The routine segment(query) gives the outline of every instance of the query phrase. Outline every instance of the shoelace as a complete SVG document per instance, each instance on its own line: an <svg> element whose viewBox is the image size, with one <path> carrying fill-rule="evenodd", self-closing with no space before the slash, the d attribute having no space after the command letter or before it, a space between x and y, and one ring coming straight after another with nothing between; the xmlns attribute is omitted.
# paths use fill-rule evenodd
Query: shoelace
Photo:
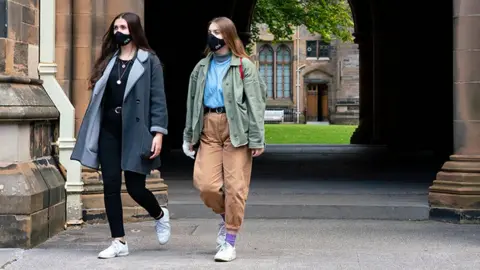
<svg viewBox="0 0 480 270"><path fill-rule="evenodd" d="M168 226L167 225L163 223L159 220L158 222L157 220L156 229L157 233L159 233L164 232L162 231L168 228Z"/></svg>
<svg viewBox="0 0 480 270"><path fill-rule="evenodd" d="M230 245L226 242L225 241L221 247L220 246L219 252L223 252L223 251L227 250L227 249L229 246Z"/></svg>

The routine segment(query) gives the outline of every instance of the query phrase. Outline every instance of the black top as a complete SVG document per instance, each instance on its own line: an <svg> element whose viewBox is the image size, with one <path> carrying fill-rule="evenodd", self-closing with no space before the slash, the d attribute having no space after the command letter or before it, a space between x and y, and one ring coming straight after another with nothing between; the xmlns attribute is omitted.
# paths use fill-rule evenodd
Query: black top
<svg viewBox="0 0 480 270"><path fill-rule="evenodd" d="M117 59L113 67L109 76L103 97L102 103L103 111L103 120L102 118L103 125L101 125L105 128L115 132L121 131L122 118L121 115L121 109L116 109L119 107L121 108L123 104L123 99L125 91L127 80L136 56L135 56L130 60L126 61L118 58ZM120 84L117 82L120 81Z"/></svg>

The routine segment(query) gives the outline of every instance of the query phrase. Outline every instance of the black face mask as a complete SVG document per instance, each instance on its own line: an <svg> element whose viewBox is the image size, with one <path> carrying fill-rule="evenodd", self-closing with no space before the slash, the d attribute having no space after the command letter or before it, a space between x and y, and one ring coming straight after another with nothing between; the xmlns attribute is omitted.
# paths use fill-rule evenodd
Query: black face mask
<svg viewBox="0 0 480 270"><path fill-rule="evenodd" d="M210 49L210 50L214 52L219 50L220 49L225 45L225 41L222 39L220 39L211 34L209 34L207 42Z"/></svg>
<svg viewBox="0 0 480 270"><path fill-rule="evenodd" d="M123 46L129 44L131 42L132 38L130 34L128 35L125 34L120 32L116 32L114 36L115 37L115 41L118 45Z"/></svg>

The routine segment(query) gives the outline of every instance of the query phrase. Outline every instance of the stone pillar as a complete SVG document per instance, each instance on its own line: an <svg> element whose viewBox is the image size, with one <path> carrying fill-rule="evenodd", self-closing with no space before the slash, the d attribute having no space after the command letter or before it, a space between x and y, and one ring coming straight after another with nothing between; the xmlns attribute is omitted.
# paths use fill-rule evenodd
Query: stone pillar
<svg viewBox="0 0 480 270"><path fill-rule="evenodd" d="M454 14L453 18L454 32L454 82L453 86L454 118L454 153L443 166L429 190L429 201L431 209L430 214L432 218L464 223L471 222L479 223L480 219L480 101L480 40L477 29L480 24L480 1L474 0L454 0Z"/></svg>
<svg viewBox="0 0 480 270"><path fill-rule="evenodd" d="M360 77L360 87L359 92L360 106L359 125L352 136L351 141L352 144L370 144L373 136L373 62L373 46L372 35L369 33L354 33L355 41L359 47L359 59L360 65L359 69Z"/></svg>
<svg viewBox="0 0 480 270"><path fill-rule="evenodd" d="M137 14L144 20L144 1L136 0L116 0L96 1L74 0L72 8L73 30L72 43L73 55L73 59L72 63L73 75L72 93L73 101L76 111L76 127L77 133L89 102L91 92L88 88L88 82L91 70L96 59L99 56L103 37L115 16L123 12L133 12ZM101 173L90 169L84 168L82 171L82 179L84 183L84 190L81 194L83 210L83 221L91 223L106 222L106 219L103 196L103 189ZM131 199L126 190L124 185L122 185L122 200L124 208L124 218L126 222L133 221L138 221L148 217L148 213ZM160 172L156 170L147 178L147 186L155 195L162 206L167 206L167 187L160 176ZM57 29L63 27L57 24Z"/></svg>
<svg viewBox="0 0 480 270"><path fill-rule="evenodd" d="M75 109L75 129L77 134L88 104L91 92L88 88L88 81L94 60L94 53L92 35L93 26L92 25L94 22L92 14L92 1L78 0L73 0L72 10L73 28L72 44L73 56L72 71L73 69L72 80L72 88L71 99ZM57 29L63 26L56 24Z"/></svg>
<svg viewBox="0 0 480 270"><path fill-rule="evenodd" d="M0 35L0 141L4 142L0 151L0 248L11 247L29 248L41 243L64 228L66 218L65 211L66 207L65 180L58 169L57 154L51 144L56 140L57 134L59 113L43 87L37 71L39 60L39 10L38 1L6 1L0 2L0 20L8 18L7 23L1 22Z"/></svg>
<svg viewBox="0 0 480 270"><path fill-rule="evenodd" d="M106 11L105 9L106 14L105 19L106 19L105 24L108 27L112 20L119 14L125 12L131 12L135 13L140 16L142 20L142 25L144 22L144 15L145 11L144 4L144 0L106 0Z"/></svg>
<svg viewBox="0 0 480 270"><path fill-rule="evenodd" d="M69 98L71 99L72 77L72 0L56 0L56 27L55 31L56 43L55 58L57 66L57 70L56 79Z"/></svg>

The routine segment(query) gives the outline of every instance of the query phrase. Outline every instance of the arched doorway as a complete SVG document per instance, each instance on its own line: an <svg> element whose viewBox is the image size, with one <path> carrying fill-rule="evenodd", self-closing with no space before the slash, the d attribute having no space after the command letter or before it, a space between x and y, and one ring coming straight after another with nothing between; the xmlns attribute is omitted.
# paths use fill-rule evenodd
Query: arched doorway
<svg viewBox="0 0 480 270"><path fill-rule="evenodd" d="M306 90L307 95L306 110L306 119L307 123L312 122L329 122L328 94L328 82L319 80L320 81L307 81Z"/></svg>
<svg viewBox="0 0 480 270"><path fill-rule="evenodd" d="M306 114L306 122L329 122L329 110L330 112L329 103L329 94L331 91L331 80L332 76L318 69L314 69L305 74L303 80L305 89L306 97L306 104L305 108Z"/></svg>

